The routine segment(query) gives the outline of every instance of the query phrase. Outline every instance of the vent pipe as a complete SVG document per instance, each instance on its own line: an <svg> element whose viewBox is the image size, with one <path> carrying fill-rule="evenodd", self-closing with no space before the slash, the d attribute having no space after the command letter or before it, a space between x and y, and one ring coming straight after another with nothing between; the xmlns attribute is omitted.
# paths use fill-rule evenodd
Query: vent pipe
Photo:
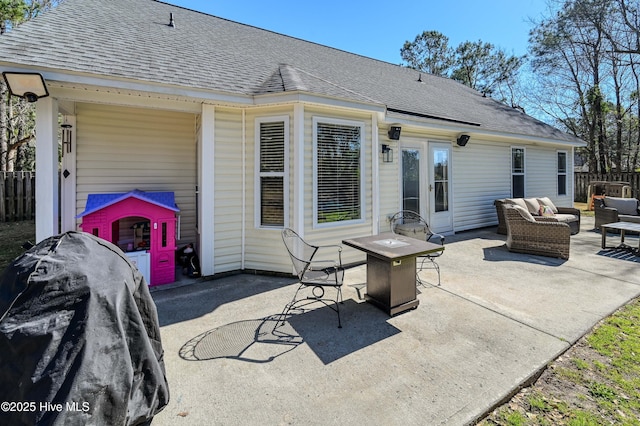
<svg viewBox="0 0 640 426"><path fill-rule="evenodd" d="M175 28L174 16L173 13L170 13L170 21L168 25L170 27Z"/></svg>

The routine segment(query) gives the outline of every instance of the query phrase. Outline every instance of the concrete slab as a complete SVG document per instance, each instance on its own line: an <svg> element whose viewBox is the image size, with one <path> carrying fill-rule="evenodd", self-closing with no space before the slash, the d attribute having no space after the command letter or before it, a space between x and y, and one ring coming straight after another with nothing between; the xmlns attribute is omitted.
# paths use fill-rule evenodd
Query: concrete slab
<svg viewBox="0 0 640 426"><path fill-rule="evenodd" d="M573 237L569 261L510 253L504 246L504 237L490 229L466 232L449 238L445 254L441 257L442 285L419 287L419 308L392 318L359 298L357 289L367 281L365 266L348 269L343 291L345 302L341 307L343 328L338 330L336 313L322 306L294 316L274 331L275 317L295 292L294 279L240 275L152 293L159 312L171 402L154 420L153 425L264 425L287 424L324 425L385 425L428 424L458 425L471 423L553 360L603 317L640 294L636 261L612 257L609 253L600 253L600 234L588 231L594 220L585 219L581 233ZM434 271L424 271L420 276L426 280L435 279Z"/></svg>

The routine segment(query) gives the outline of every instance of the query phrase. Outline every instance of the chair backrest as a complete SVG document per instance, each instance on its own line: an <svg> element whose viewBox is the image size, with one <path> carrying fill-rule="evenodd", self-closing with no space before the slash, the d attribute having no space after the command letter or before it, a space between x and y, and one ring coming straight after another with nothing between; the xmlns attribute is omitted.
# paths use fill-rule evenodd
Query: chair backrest
<svg viewBox="0 0 640 426"><path fill-rule="evenodd" d="M396 234L427 241L434 234L430 229L427 222L418 213L408 210L402 210L395 214L390 220L391 232Z"/></svg>
<svg viewBox="0 0 640 426"><path fill-rule="evenodd" d="M305 242L296 232L289 228L285 228L282 232L282 239L289 254L295 270L298 277L302 279L310 264L318 248Z"/></svg>

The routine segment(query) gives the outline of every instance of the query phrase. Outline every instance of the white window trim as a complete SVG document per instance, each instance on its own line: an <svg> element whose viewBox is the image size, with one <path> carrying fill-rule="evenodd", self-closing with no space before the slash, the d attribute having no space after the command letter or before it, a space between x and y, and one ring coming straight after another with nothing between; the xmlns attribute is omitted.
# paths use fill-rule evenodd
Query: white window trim
<svg viewBox="0 0 640 426"><path fill-rule="evenodd" d="M564 175L565 177L565 183L564 194L560 194L559 191L558 180L556 177L556 196L563 197L568 196L569 192L569 180L568 182L569 176L568 170L569 168L569 154L567 150L558 150L556 153L556 166L557 176ZM557 165L558 163L558 154L563 153L565 154L565 172L560 172Z"/></svg>
<svg viewBox="0 0 640 426"><path fill-rule="evenodd" d="M516 196L513 194L513 176L518 176L523 175L523 186L524 184L523 193L523 197L526 197L527 179L527 158L526 147L522 146L510 146L510 188L511 196L514 197ZM513 149L522 149L524 154L524 171L521 173L514 173L513 168L514 167L513 162Z"/></svg>
<svg viewBox="0 0 640 426"><path fill-rule="evenodd" d="M327 228L351 225L364 223L366 214L365 189L366 180L365 157L365 143L366 139L365 130L365 123L361 121L356 121L324 117L313 117L312 121L313 149L313 228ZM318 138L317 128L319 123L360 127L360 199L360 207L361 217L358 219L325 223L318 223L318 192L316 183L318 178L318 173L317 136Z"/></svg>
<svg viewBox="0 0 640 426"><path fill-rule="evenodd" d="M258 229L269 229L280 230L289 226L289 151L289 116L285 115L283 116L272 116L256 117L254 127L255 149L254 174L255 178L254 195L254 226ZM284 122L284 172L260 172L260 125L263 123L273 123L276 122ZM266 226L261 224L261 178L267 176L283 176L284 196L284 226Z"/></svg>

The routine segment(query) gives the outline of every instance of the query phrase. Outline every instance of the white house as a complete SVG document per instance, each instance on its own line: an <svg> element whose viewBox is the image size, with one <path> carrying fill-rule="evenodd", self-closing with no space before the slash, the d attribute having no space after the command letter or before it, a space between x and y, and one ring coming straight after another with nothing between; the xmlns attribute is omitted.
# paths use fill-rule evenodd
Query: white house
<svg viewBox="0 0 640 426"><path fill-rule="evenodd" d="M290 272L291 266L279 234L283 227L290 227L309 240L321 244L337 244L343 239L389 230L388 216L401 209L419 210L439 233L450 233L497 224L493 199L514 196L548 196L560 206L573 204L573 150L584 142L451 80L435 76L153 0L65 0L58 7L0 37L0 72L35 72L43 75L50 95L37 100L37 240L80 226L76 215L83 211L89 194L127 192L133 190L174 192L180 213L178 245L195 242L205 276L240 270ZM72 130L70 144L65 144L62 164L61 201L58 206L58 175L59 113ZM361 261L363 254L345 248L345 262Z"/></svg>

